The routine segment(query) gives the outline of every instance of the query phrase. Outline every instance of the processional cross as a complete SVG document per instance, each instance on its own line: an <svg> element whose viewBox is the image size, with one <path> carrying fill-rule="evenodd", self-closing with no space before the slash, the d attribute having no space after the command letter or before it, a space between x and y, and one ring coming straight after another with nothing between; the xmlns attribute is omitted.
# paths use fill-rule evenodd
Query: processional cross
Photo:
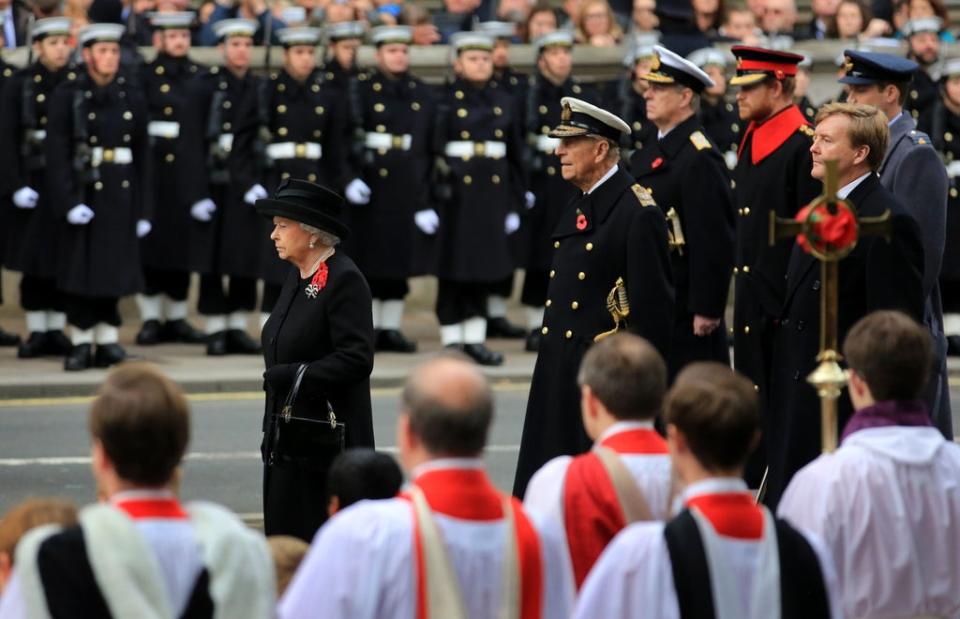
<svg viewBox="0 0 960 619"><path fill-rule="evenodd" d="M796 219L778 218L774 210L770 212L769 241L771 246L781 239L795 236L802 249L820 261L822 285L820 303L820 351L817 357L819 364L806 380L817 390L821 406L821 450L825 453L834 452L838 443L837 400L847 382L847 373L838 363L842 358L838 351L838 302L839 262L853 250L861 236L881 236L890 239L890 210L877 217L859 217L851 204L837 196L838 186L837 161L825 161L824 192L797 213Z"/></svg>

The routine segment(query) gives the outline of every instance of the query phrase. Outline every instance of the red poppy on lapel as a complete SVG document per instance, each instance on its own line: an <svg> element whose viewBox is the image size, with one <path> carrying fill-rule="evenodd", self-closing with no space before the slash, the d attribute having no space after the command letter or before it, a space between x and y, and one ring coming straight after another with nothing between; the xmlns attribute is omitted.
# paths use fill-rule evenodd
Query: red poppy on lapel
<svg viewBox="0 0 960 619"><path fill-rule="evenodd" d="M658 168L663 162L664 161L662 157L656 157L652 162L651 167L654 169Z"/></svg>
<svg viewBox="0 0 960 619"><path fill-rule="evenodd" d="M583 230L587 227L588 223L586 217L582 214L578 214L576 222L576 226L578 230Z"/></svg>

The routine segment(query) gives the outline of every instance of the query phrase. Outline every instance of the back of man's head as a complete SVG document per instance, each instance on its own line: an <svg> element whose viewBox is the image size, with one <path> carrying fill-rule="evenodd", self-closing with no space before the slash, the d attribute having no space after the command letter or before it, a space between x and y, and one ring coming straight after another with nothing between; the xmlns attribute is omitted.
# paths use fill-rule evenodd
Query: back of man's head
<svg viewBox="0 0 960 619"><path fill-rule="evenodd" d="M848 365L867 385L875 401L892 400L911 400L919 397L928 380L932 358L930 339L926 330L906 314L896 311L878 311L867 315L855 324L848 333L844 341L843 352Z"/></svg>
<svg viewBox="0 0 960 619"><path fill-rule="evenodd" d="M402 394L403 411L408 418L410 430L419 440L430 455L452 457L475 457L481 454L486 444L487 435L493 418L493 399L492 392L485 378L472 362L454 356L444 355L422 365L413 372L407 381Z"/></svg>
<svg viewBox="0 0 960 619"><path fill-rule="evenodd" d="M338 455L331 465L327 477L327 494L330 499L336 499L336 507L337 511L364 499L384 499L394 497L399 492L403 479L402 473L397 463L390 455L367 448L352 448Z"/></svg>
<svg viewBox="0 0 960 619"><path fill-rule="evenodd" d="M643 338L627 333L618 333L603 339L589 349L582 360L577 379L580 386L587 386L613 417L622 420L650 420L660 413L667 382L667 373L665 363L655 348Z"/></svg>
<svg viewBox="0 0 960 619"><path fill-rule="evenodd" d="M709 471L734 471L743 467L756 442L760 423L758 398L752 383L726 365L714 362L702 362L689 365L679 374L666 399L664 419L668 427L672 425L683 434L691 452L703 468Z"/></svg>
<svg viewBox="0 0 960 619"><path fill-rule="evenodd" d="M119 478L134 485L152 487L163 486L170 482L185 452L189 440L190 424L188 404L180 388L158 370L145 363L131 363L114 370L108 375L91 407L89 427L92 438L100 443Z"/></svg>

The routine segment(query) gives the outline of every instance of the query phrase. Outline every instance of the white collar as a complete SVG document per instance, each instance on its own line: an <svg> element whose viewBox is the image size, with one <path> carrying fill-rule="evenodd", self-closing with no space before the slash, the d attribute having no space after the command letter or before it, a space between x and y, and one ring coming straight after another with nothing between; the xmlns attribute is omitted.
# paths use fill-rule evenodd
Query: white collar
<svg viewBox="0 0 960 619"><path fill-rule="evenodd" d="M704 479L687 486L682 495L684 504L694 497L705 495L749 492L749 489L745 482L740 477L718 477Z"/></svg>
<svg viewBox="0 0 960 619"><path fill-rule="evenodd" d="M853 190L874 172L870 171L855 179L838 190L837 195L840 199L846 199Z"/></svg>
<svg viewBox="0 0 960 619"><path fill-rule="evenodd" d="M610 178L616 173L618 169L618 165L614 164L586 193L588 195L592 193L601 185Z"/></svg>
<svg viewBox="0 0 960 619"><path fill-rule="evenodd" d="M662 130L658 129L658 140L661 140L669 134L676 126L677 125L674 125L666 130Z"/></svg>
<svg viewBox="0 0 960 619"><path fill-rule="evenodd" d="M133 490L127 490L116 493L110 497L110 503L114 505L123 502L149 500L165 500L176 499L176 495L169 489L137 489Z"/></svg>
<svg viewBox="0 0 960 619"><path fill-rule="evenodd" d="M618 421L604 431L597 439L597 444L616 434L639 429L644 429L653 430L654 426L652 421Z"/></svg>
<svg viewBox="0 0 960 619"><path fill-rule="evenodd" d="M888 127L892 127L892 126L903 114L903 113L902 109L900 113L899 113L894 117L888 121Z"/></svg>
<svg viewBox="0 0 960 619"><path fill-rule="evenodd" d="M483 460L479 458L441 458L425 462L413 468L410 474L411 479L415 479L428 472L440 470L465 469L474 470L481 470L485 468Z"/></svg>

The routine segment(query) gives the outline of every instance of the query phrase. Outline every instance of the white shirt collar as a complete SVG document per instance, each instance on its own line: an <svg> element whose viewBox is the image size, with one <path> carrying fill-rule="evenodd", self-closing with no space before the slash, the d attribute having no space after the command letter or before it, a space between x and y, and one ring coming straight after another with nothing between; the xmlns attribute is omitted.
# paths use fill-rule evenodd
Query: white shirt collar
<svg viewBox="0 0 960 619"><path fill-rule="evenodd" d="M903 114L903 113L902 109L900 113L899 113L894 117L888 121L888 127L892 127L892 126Z"/></svg>
<svg viewBox="0 0 960 619"><path fill-rule="evenodd" d="M676 126L673 126L664 131L665 130L662 130L658 129L658 140L661 140L669 134Z"/></svg>
<svg viewBox="0 0 960 619"><path fill-rule="evenodd" d="M653 430L654 426L652 421L618 421L604 431L596 441L598 444L612 436L623 432L641 429L646 429Z"/></svg>
<svg viewBox="0 0 960 619"><path fill-rule="evenodd" d="M597 188L616 173L618 169L618 164L614 164L590 189L586 194L590 194L594 192Z"/></svg>
<svg viewBox="0 0 960 619"><path fill-rule="evenodd" d="M415 479L428 472L439 470L462 469L481 470L485 468L483 460L479 458L443 458L428 461L413 468L410 474L411 479Z"/></svg>
<svg viewBox="0 0 960 619"><path fill-rule="evenodd" d="M688 486L683 492L682 497L684 503L695 497L704 495L738 493L746 492L750 491L745 482L739 477L718 477L705 479L694 483Z"/></svg>
<svg viewBox="0 0 960 619"><path fill-rule="evenodd" d="M838 190L837 195L840 199L846 199L853 190L874 172L870 171L847 184Z"/></svg>

